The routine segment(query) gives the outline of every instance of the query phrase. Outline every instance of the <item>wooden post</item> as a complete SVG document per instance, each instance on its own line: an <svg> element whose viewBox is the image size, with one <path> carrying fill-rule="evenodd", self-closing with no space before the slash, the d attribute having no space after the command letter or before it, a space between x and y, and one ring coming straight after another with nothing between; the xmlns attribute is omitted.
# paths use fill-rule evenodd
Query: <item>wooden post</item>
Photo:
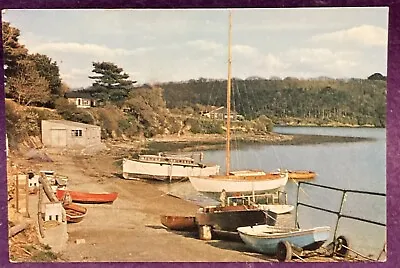
<svg viewBox="0 0 400 268"><path fill-rule="evenodd" d="M27 174L26 179L25 191L26 197L26 217L30 218L29 209L29 178L27 177L29 177Z"/></svg>
<svg viewBox="0 0 400 268"><path fill-rule="evenodd" d="M43 189L43 185L41 184L39 184L39 188L38 205L38 222L39 232L42 238L44 238L43 222L42 215L41 207L42 201Z"/></svg>
<svg viewBox="0 0 400 268"><path fill-rule="evenodd" d="M203 225L199 226L199 238L202 240L210 240L212 239L211 226L206 225Z"/></svg>
<svg viewBox="0 0 400 268"><path fill-rule="evenodd" d="M16 176L15 174L15 184L16 184L15 188L16 204L16 211L18 214L19 210L19 185L18 172Z"/></svg>

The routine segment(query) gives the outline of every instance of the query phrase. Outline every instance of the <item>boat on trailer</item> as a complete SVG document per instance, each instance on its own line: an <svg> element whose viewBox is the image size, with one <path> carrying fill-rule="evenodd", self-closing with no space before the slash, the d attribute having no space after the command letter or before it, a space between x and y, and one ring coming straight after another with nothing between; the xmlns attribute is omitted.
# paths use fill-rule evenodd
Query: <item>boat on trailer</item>
<svg viewBox="0 0 400 268"><path fill-rule="evenodd" d="M128 179L151 179L164 181L165 180L186 180L191 176L209 176L219 174L220 165L203 163L202 161L196 161L193 157L160 153L157 155L139 155L138 159L132 159L124 158L122 166L123 168L123 178Z"/></svg>
<svg viewBox="0 0 400 268"><path fill-rule="evenodd" d="M72 202L81 203L90 203L94 204L107 203L111 203L115 201L118 196L117 192L98 193L84 192L74 191L63 189L57 189L56 192L56 197L60 200L65 200L67 193L71 199Z"/></svg>

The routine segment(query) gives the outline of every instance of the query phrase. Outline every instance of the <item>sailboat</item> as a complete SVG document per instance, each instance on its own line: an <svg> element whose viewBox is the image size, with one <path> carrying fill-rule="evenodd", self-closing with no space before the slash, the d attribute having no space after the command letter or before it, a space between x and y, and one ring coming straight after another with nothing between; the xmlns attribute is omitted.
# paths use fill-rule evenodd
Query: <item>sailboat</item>
<svg viewBox="0 0 400 268"><path fill-rule="evenodd" d="M220 194L224 193L227 197L237 193L244 194L248 193L251 194L271 192L274 192L285 186L288 180L288 172L284 172L280 171L276 172L265 172L261 170L246 170L230 171L230 137L231 105L231 53L231 38L232 26L231 11L229 14L229 30L228 53L228 68L227 91L227 98L226 135L226 174L222 175L198 176L189 176L189 179L192 185L197 191L214 198Z"/></svg>

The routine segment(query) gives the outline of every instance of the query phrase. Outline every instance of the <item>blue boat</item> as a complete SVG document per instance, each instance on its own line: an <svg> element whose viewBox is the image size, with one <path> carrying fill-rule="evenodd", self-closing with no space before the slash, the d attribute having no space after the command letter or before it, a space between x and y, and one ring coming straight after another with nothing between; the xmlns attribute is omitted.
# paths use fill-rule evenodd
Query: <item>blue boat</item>
<svg viewBox="0 0 400 268"><path fill-rule="evenodd" d="M326 226L308 229L288 228L278 227L267 225L258 225L256 226L239 227L237 229L242 240L252 249L260 253L271 255L277 255L278 253L280 241L281 243L288 251L287 247L301 248L303 250L315 250L321 247L327 240L330 236L330 227Z"/></svg>

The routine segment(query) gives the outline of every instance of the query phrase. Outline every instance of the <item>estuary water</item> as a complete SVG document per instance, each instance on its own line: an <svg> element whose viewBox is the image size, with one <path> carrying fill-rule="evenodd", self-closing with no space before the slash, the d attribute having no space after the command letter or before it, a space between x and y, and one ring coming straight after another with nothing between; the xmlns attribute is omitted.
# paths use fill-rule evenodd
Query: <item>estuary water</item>
<svg viewBox="0 0 400 268"><path fill-rule="evenodd" d="M373 138L373 140L342 143L328 143L313 145L258 145L241 146L239 150L233 150L231 156L231 169L262 169L266 171L272 171L277 169L306 170L312 170L318 174L312 183L344 189L366 191L380 193L386 193L386 130L371 128L297 127L275 127L274 131L279 133L345 136ZM341 218L338 224L337 235L345 235L350 241L351 247L366 255L371 254L375 259L380 252L386 240L386 227L344 218ZM288 197L288 204L296 205L298 197L300 202L332 210L339 211L342 194L343 193L304 185L300 188L298 196L298 182L290 180L285 187ZM342 213L353 216L386 224L386 197L347 193ZM324 212L303 206L299 206L297 211L299 227L304 228L327 225L332 227L332 238L337 222L337 215L330 213ZM195 191L188 181L166 186L170 192L202 205L209 205L217 203L203 196ZM216 163L221 166L221 171L225 170L225 151L221 150L203 152L205 161Z"/></svg>

